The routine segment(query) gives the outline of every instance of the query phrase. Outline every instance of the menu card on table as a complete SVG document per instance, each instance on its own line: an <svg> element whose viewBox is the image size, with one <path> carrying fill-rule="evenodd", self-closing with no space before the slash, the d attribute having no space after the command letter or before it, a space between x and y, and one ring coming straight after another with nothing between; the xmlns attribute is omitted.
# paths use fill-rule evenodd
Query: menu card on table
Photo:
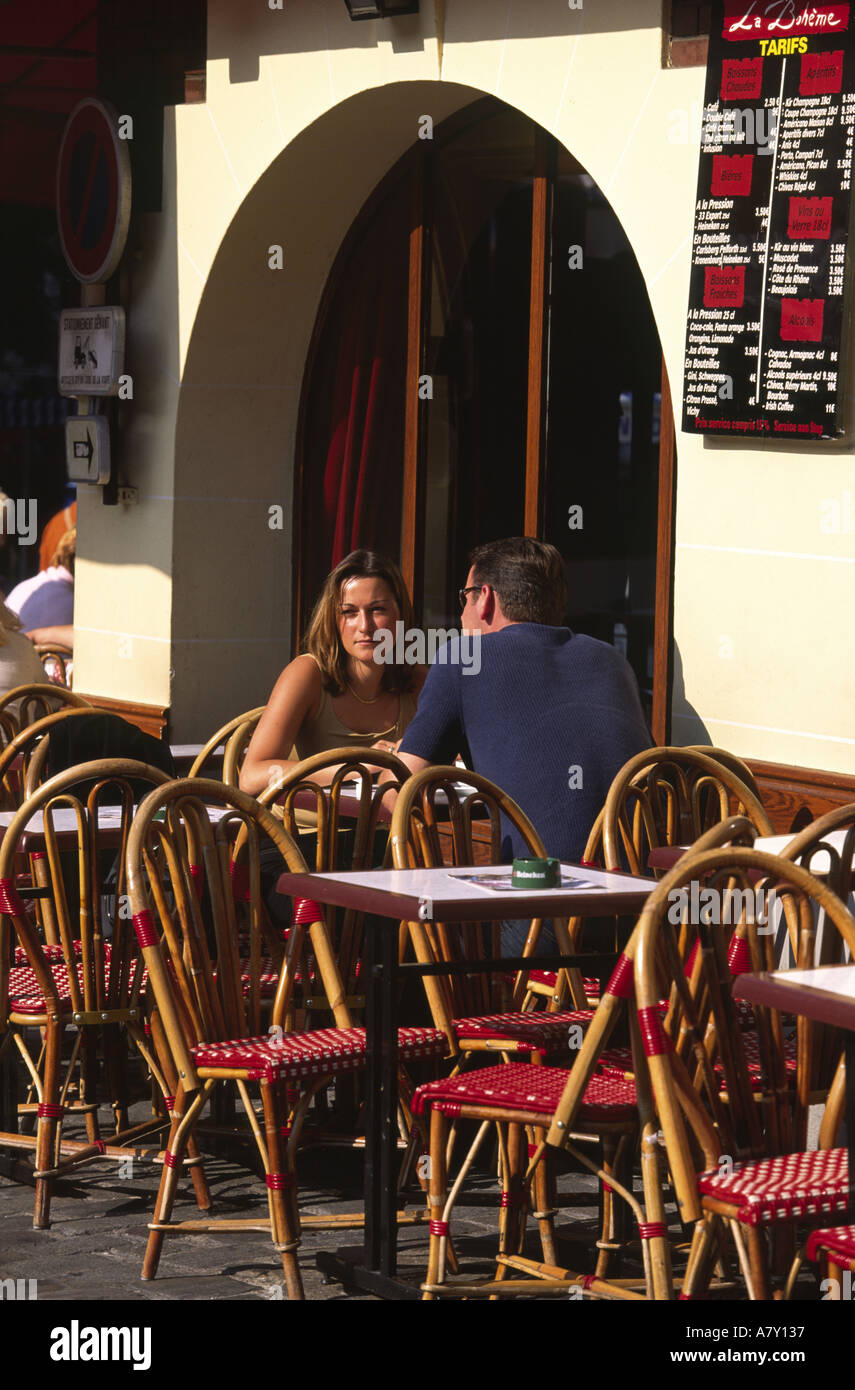
<svg viewBox="0 0 855 1390"><path fill-rule="evenodd" d="M852 200L851 185L855 123L855 5L834 0L720 0L713 5L701 140L688 315L683 429L727 438L818 439L842 435L845 380L842 368L847 249Z"/></svg>

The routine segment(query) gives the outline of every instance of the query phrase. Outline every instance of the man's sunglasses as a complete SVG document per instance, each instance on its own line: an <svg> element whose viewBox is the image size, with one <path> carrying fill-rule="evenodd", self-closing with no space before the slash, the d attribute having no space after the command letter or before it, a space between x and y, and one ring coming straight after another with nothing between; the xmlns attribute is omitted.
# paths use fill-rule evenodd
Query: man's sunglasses
<svg viewBox="0 0 855 1390"><path fill-rule="evenodd" d="M465 608L467 601L467 595L471 592L481 591L482 585L473 585L458 590L458 596L461 609Z"/></svg>

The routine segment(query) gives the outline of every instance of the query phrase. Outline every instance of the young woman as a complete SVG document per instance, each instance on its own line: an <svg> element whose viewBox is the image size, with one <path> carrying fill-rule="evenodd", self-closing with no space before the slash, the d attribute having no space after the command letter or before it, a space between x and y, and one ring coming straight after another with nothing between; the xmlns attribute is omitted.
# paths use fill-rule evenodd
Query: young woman
<svg viewBox="0 0 855 1390"><path fill-rule="evenodd" d="M307 651L291 662L279 677L247 751L240 777L241 789L256 795L291 766L315 753L345 746L372 746L392 750L414 716L417 697L427 675L425 666L385 664L374 660L379 648L374 635L388 629L394 639L396 622L402 621L405 632L415 625L411 602L397 564L370 551L357 549L340 562L328 576L312 616L306 642ZM330 768L317 779L329 783L334 773Z"/></svg>

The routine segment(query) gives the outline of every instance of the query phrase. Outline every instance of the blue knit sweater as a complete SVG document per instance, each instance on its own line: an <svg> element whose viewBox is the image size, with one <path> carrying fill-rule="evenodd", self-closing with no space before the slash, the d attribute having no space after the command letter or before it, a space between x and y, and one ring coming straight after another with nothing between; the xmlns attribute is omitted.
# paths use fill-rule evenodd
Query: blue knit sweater
<svg viewBox="0 0 855 1390"><path fill-rule="evenodd" d="M632 755L651 745L634 674L623 656L609 645L567 629L518 622L480 639L481 668L477 675L456 664L433 664L419 699L418 710L403 739L400 750L436 763L451 763L459 752L473 769L497 783L530 817L550 854L575 862L581 858L587 837L616 773ZM503 860L525 852L519 835L504 836ZM454 657L455 642L447 655Z"/></svg>

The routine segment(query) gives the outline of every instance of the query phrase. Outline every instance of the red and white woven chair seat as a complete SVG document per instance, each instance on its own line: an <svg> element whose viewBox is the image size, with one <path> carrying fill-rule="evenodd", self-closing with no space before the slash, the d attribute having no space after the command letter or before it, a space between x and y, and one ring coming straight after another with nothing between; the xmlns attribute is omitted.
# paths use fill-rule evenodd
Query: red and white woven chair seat
<svg viewBox="0 0 855 1390"><path fill-rule="evenodd" d="M599 1058L598 1065L603 1074L615 1077L621 1077L632 1074L633 1066L631 1049L627 1047L620 1047L605 1050ZM760 1059L759 1040L756 1034L743 1034L743 1044L750 1081L753 1089L761 1089L763 1082L763 1070ZM787 1078L794 1078L797 1071L797 1039L784 1039L784 1062ZM723 1066L718 1058L713 1066L720 1079L720 1084L724 1090Z"/></svg>
<svg viewBox="0 0 855 1390"><path fill-rule="evenodd" d="M513 1042L521 1042L543 1053L568 1050L569 1044L569 1029L571 1025L587 1026L594 1014L593 1009L552 1013L534 1012L508 1013L452 1020L459 1043L481 1039L499 1040L506 1039Z"/></svg>
<svg viewBox="0 0 855 1390"><path fill-rule="evenodd" d="M414 1093L412 1106L413 1114L422 1114L429 1104L447 1115L456 1117L464 1107L508 1109L542 1117L552 1117L569 1077L566 1069L512 1062L421 1085ZM580 1126L602 1122L623 1123L637 1119L635 1083L594 1075L589 1083L577 1120Z"/></svg>
<svg viewBox="0 0 855 1390"><path fill-rule="evenodd" d="M64 960L63 948L61 944L49 944L42 942L41 949L48 963L58 963ZM26 953L23 947L17 946L14 953L14 966L24 966L28 964ZM78 939L72 942L72 947L75 957L80 957L82 953L82 942ZM104 942L105 958L109 958L110 942Z"/></svg>
<svg viewBox="0 0 855 1390"><path fill-rule="evenodd" d="M754 1032L746 1032L743 1036L742 1043L750 1078L753 1086L761 1084L763 1073L758 1035ZM791 1037L784 1039L783 1052L784 1067L788 1078L795 1077L797 1069L797 1038ZM717 1060L715 1064L716 1073L721 1073L723 1069L721 1061Z"/></svg>
<svg viewBox="0 0 855 1390"><path fill-rule="evenodd" d="M272 957L267 956L260 959L259 976L259 986L261 994L265 996L274 994L279 978L279 971ZM242 961L241 980L244 991L251 989L252 977L248 960ZM302 977L298 975L298 982Z"/></svg>
<svg viewBox="0 0 855 1390"><path fill-rule="evenodd" d="M288 1079L313 1077L360 1069L366 1064L365 1028L328 1028L302 1033L257 1037L197 1045L191 1050L201 1075L211 1071L236 1070L248 1072L248 1079L272 1083ZM431 1028L408 1027L399 1029L399 1057L401 1061L444 1056L447 1051L447 1041L444 1032Z"/></svg>
<svg viewBox="0 0 855 1390"><path fill-rule="evenodd" d="M812 1260L820 1260L824 1254L829 1255L834 1262L844 1267L855 1269L855 1226L850 1225L822 1229L812 1232L807 1242L807 1257Z"/></svg>
<svg viewBox="0 0 855 1390"><path fill-rule="evenodd" d="M46 1003L35 973L29 965L12 967L9 973L9 1013L40 1015L46 1012ZM70 1012L72 1008L68 971L64 961L49 963L49 968L58 992L61 1008L66 1012ZM81 990L83 990L84 969L82 959L76 962L76 971ZM105 990L109 988L109 951L105 946L105 954L108 968L105 972ZM147 972L144 968L142 982L143 990L147 981Z"/></svg>
<svg viewBox="0 0 855 1390"><path fill-rule="evenodd" d="M752 1226L805 1217L811 1218L843 1211L848 1203L848 1165L846 1148L803 1152L735 1165L731 1174L719 1169L699 1175L698 1186L700 1194L737 1207L736 1217L741 1223Z"/></svg>

